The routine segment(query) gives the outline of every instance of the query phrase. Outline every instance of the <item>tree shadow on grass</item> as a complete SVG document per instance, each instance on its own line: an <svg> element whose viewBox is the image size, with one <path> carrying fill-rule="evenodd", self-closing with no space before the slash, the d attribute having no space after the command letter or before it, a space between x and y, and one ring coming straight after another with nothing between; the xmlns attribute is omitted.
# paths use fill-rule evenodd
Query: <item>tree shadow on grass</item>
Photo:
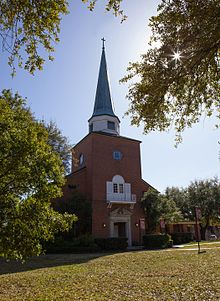
<svg viewBox="0 0 220 301"><path fill-rule="evenodd" d="M0 258L0 275L7 274L23 272L33 270L52 267L56 267L60 266L78 264L85 263L94 259L105 256L114 254L112 253L92 253L88 254L50 254L42 255L37 257L33 257L29 259L25 262L24 263L14 260L7 261L3 258Z"/></svg>

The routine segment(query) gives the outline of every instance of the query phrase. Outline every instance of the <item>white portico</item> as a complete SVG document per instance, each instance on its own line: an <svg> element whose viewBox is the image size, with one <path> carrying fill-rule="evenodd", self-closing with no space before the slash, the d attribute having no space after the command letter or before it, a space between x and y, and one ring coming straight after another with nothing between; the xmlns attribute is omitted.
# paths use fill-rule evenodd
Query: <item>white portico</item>
<svg viewBox="0 0 220 301"><path fill-rule="evenodd" d="M124 208L117 208L117 209L111 212L110 215L110 237L127 237L128 239L128 246L131 246L132 244L131 225L131 217L132 213L128 210Z"/></svg>

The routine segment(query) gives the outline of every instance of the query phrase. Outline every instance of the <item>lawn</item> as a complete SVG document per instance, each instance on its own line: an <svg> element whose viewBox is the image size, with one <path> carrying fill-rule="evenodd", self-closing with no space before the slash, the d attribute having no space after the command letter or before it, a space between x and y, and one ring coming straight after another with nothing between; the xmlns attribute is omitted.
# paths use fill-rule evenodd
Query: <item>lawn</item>
<svg viewBox="0 0 220 301"><path fill-rule="evenodd" d="M203 301L220 300L220 249L215 248L202 254L198 255L196 251L188 250L143 251L112 254L76 255L47 255L32 259L23 265L15 262L6 262L0 260L0 301L33 300L43 301L80 300L85 301L90 300L111 301L141 301L154 300L161 301L165 300L169 301L178 300L186 301L195 300Z"/></svg>

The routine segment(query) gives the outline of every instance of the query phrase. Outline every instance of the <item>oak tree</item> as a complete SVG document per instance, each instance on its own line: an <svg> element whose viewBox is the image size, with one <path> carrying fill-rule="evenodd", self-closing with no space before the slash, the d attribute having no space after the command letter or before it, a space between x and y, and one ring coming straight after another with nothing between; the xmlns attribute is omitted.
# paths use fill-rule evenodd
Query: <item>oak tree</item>
<svg viewBox="0 0 220 301"><path fill-rule="evenodd" d="M48 142L49 133L43 124L37 121L30 111L25 102L18 94L12 95L11 90L4 90L0 96L0 167L0 254L5 257L10 258L24 259L29 256L38 255L42 251L41 242L53 238L54 234L59 231L64 231L71 227L76 218L74 215L66 214L62 215L54 211L51 206L50 200L61 195L61 189L64 184L64 168L59 155L53 149Z"/></svg>
<svg viewBox="0 0 220 301"><path fill-rule="evenodd" d="M152 17L149 24L152 30L151 45L150 49L143 55L141 61L134 63L130 63L127 74L122 81L134 80L129 89L128 98L130 102L130 108L127 114L131 113L132 124L139 125L143 123L145 133L156 130L164 131L173 127L176 132L176 138L177 142L181 141L181 134L185 128L190 127L199 121L202 115L207 116L216 116L219 120L220 116L220 66L218 62L220 58L220 0L162 0L158 8L158 15Z"/></svg>
<svg viewBox="0 0 220 301"><path fill-rule="evenodd" d="M173 187L171 188L167 188L165 194L169 199L175 202L178 207L179 207L185 221L195 221L195 208L198 207L201 209L201 214L200 225L201 235L202 239L206 239L205 238L206 231L209 226L218 225L220 224L220 184L218 178L212 178L214 179L200 180L196 180L189 185L188 187L184 188L177 188Z"/></svg>
<svg viewBox="0 0 220 301"><path fill-rule="evenodd" d="M53 151L55 151L61 159L62 161L65 173L66 174L70 173L70 164L72 157L72 147L67 137L64 136L61 131L57 126L55 122L51 121L49 123L43 122L43 124L46 128L48 132L48 144L52 147Z"/></svg>
<svg viewBox="0 0 220 301"><path fill-rule="evenodd" d="M201 218L200 222L201 234L202 239L206 239L205 238L206 231L209 226L219 225L220 223L220 184L217 178L212 179L195 181L190 184L187 189L188 213L191 217L193 219L195 215L195 207L199 207L201 210Z"/></svg>
<svg viewBox="0 0 220 301"><path fill-rule="evenodd" d="M0 0L0 41L2 45L2 50L9 52L9 58L8 62L12 69L12 75L14 75L16 71L16 62L20 68L21 67L33 74L37 69L41 70L45 61L45 51L48 55L49 60L53 60L54 45L59 42L60 24L62 17L68 13L68 2L65 0L25 0ZM105 7L107 11L112 11L115 16L122 15L122 20L126 19L120 7L122 0L108 0ZM88 7L91 11L94 9L97 0L82 0Z"/></svg>
<svg viewBox="0 0 220 301"><path fill-rule="evenodd" d="M17 60L20 67L22 67L32 73L37 69L42 69L44 61L41 51L42 49L48 52L49 58L52 60L51 54L54 50L54 42L59 42L59 38L61 15L68 13L67 5L68 5L66 0L46 0L48 1L30 0L26 1L20 0L0 0L0 35L2 42L2 49L9 52L9 64L13 69L13 75L15 72L15 60Z"/></svg>
<svg viewBox="0 0 220 301"><path fill-rule="evenodd" d="M55 210L61 213L65 213L66 212L70 214L76 214L78 219L76 223L74 223L72 229L66 234L65 232L65 237L67 237L71 238L74 236L78 236L82 235L89 234L91 233L92 221L92 207L91 203L88 199L84 194L77 190L77 187L73 185L68 186L71 191L68 198L67 199L57 198L57 199L53 201L52 205Z"/></svg>
<svg viewBox="0 0 220 301"><path fill-rule="evenodd" d="M141 201L141 205L145 213L148 225L148 231L151 232L155 231L157 227L159 224L160 219L166 220L164 221L166 222L175 222L181 219L182 216L179 209L173 200L167 198L165 195L161 194L156 190L152 188L150 188L144 195Z"/></svg>

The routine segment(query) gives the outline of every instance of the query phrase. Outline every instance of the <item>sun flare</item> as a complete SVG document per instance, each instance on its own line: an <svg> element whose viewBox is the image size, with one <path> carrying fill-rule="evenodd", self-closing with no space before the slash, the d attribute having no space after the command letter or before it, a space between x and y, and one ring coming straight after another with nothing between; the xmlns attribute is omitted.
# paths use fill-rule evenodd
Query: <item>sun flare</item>
<svg viewBox="0 0 220 301"><path fill-rule="evenodd" d="M176 61L180 61L182 56L181 57L181 53L178 51L176 53L175 51L173 55L172 55L174 60Z"/></svg>

